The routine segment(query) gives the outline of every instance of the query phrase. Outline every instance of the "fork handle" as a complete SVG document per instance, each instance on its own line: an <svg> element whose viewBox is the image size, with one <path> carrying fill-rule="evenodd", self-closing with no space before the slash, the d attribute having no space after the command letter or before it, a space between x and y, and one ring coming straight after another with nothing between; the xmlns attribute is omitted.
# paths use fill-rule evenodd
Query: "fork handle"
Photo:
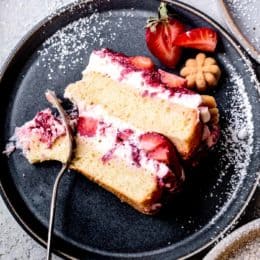
<svg viewBox="0 0 260 260"><path fill-rule="evenodd" d="M56 178L54 184L52 194L50 209L49 223L48 232L47 250L47 254L46 259L49 260L51 259L51 246L53 229L53 225L55 217L56 203L58 187L61 179L67 167L67 164L63 164L63 165Z"/></svg>

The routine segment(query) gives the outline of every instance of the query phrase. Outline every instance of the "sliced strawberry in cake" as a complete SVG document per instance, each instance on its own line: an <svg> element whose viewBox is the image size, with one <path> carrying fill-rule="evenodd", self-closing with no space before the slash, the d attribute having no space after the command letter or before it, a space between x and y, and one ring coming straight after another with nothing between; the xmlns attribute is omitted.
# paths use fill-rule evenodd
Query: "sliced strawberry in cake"
<svg viewBox="0 0 260 260"><path fill-rule="evenodd" d="M92 117L84 117L80 116L78 119L77 130L80 135L85 136L91 137L95 135L97 129L98 123L97 119L96 119Z"/></svg>
<svg viewBox="0 0 260 260"><path fill-rule="evenodd" d="M84 108L79 108L79 118L77 127L78 133L76 137L76 145L75 156L71 164L71 168L80 172L90 179L96 182L119 197L121 200L125 201L140 211L147 214L151 214L159 210L166 194L171 194L179 190L181 185L184 180L184 175L175 152L174 146L167 138L160 134L152 132L145 133L118 119L110 116L99 106L89 106ZM170 167L174 164L175 168Z"/></svg>

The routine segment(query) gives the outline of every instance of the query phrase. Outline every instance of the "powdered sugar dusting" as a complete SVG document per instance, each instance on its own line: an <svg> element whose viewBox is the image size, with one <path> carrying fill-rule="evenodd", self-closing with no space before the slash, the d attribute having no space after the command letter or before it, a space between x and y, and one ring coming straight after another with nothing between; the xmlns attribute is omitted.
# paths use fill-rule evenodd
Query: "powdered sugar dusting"
<svg viewBox="0 0 260 260"><path fill-rule="evenodd" d="M223 55L222 59L225 64L227 75L229 75L226 80L227 80L226 88L224 92L224 99L229 103L227 104L217 103L220 109L221 123L221 137L216 149L217 154L220 158L212 171L218 173L219 176L211 192L205 199L207 200L212 199L219 202L215 207L216 215L209 223L214 225L216 219L225 212L230 200L237 195L238 189L247 173L247 168L249 164L251 155L253 151L253 140L254 128L252 118L252 110L246 90L245 82L234 66L231 65L229 60ZM231 185L225 192L225 196L220 195L216 192L226 181L229 176ZM225 112L221 112L221 110L225 110Z"/></svg>
<svg viewBox="0 0 260 260"><path fill-rule="evenodd" d="M246 168L248 165L252 151L253 137L253 127L251 107L248 97L245 91L245 86L242 77L238 74L233 66L227 63L227 67L232 71L230 82L233 86L231 91L227 90L225 95L231 99L232 110L231 113L231 117L229 120L227 128L223 130L224 141L222 145L226 149L230 149L230 152L227 154L231 163L236 162L235 166L237 171L243 170L241 174L246 174ZM243 138L239 138L242 130L244 132L243 136L247 135L247 139ZM228 168L229 166L227 163L224 168ZM238 90L237 94L233 93Z"/></svg>
<svg viewBox="0 0 260 260"><path fill-rule="evenodd" d="M216 148L221 156L220 162L215 167L214 172L219 172L219 177L214 187L215 188L222 185L225 180L225 176L230 175L230 172L233 171L230 182L231 182L230 190L226 191L226 195L229 197L228 201L237 195L237 190L242 182L247 173L247 168L249 164L251 155L253 151L253 140L254 128L252 118L252 110L246 90L245 82L242 77L226 58L224 54L223 61L226 65L226 69L229 75L228 83L225 92L226 100L229 100L230 111L227 111L224 119L224 113L221 113L222 117L221 119L223 123L220 142ZM226 205L222 206L216 206L216 212L220 211L211 221L212 225L221 213L227 209ZM214 194L214 188L209 197L215 197L219 199L220 205L224 204L220 199L219 194ZM221 110L221 102L219 105Z"/></svg>
<svg viewBox="0 0 260 260"><path fill-rule="evenodd" d="M78 65L87 62L85 57L87 50L97 49L108 46L111 43L116 40L117 36L116 29L122 27L124 22L124 18L129 17L133 17L133 8L122 12L118 16L116 11L110 11L99 13L96 8L91 15L87 17L81 18L60 29L43 43L43 49L39 50L40 59L36 65L42 66L47 69L48 79L51 80L58 69L61 74L66 74L68 70L72 69ZM92 10L95 6L93 3ZM116 24L116 28L114 28Z"/></svg>

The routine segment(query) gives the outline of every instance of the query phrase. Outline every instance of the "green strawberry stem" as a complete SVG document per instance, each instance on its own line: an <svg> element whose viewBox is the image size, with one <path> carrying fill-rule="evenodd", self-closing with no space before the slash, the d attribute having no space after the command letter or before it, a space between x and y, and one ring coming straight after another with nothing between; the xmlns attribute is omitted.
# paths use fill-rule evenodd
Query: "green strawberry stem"
<svg viewBox="0 0 260 260"><path fill-rule="evenodd" d="M145 28L150 28L151 32L156 32L156 27L158 23L162 21L167 22L168 20L167 8L165 3L161 2L159 7L158 10L158 17L151 17L147 20L147 24L146 24Z"/></svg>
<svg viewBox="0 0 260 260"><path fill-rule="evenodd" d="M159 19L163 20L167 20L168 18L168 13L166 5L166 3L161 2L159 7L158 9L158 13Z"/></svg>

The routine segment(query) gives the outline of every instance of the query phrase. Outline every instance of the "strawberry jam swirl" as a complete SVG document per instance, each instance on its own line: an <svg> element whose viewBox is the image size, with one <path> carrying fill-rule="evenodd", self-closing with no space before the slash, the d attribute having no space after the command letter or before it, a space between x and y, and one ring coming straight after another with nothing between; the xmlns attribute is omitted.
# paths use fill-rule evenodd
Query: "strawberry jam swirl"
<svg viewBox="0 0 260 260"><path fill-rule="evenodd" d="M12 141L16 141L16 148L22 149L23 151L30 150L30 145L32 141L38 141L45 144L47 148L51 148L56 139L61 136L65 135L66 131L60 119L53 115L50 109L45 109L45 110L38 112L34 118L30 121L26 123L22 126L15 129L15 133L11 140Z"/></svg>
<svg viewBox="0 0 260 260"><path fill-rule="evenodd" d="M83 71L83 75L90 71L94 72L98 72L107 75L113 79L113 80L118 81L131 86L139 91L141 95L146 96L156 97L162 99L167 100L172 103L181 105L192 108L197 108L201 105L202 101L201 96L192 91L182 87L176 88L169 88L164 84L161 81L159 72L156 70L151 70L137 69L132 65L129 57L121 53L114 52L108 49L102 49L97 51L93 51L90 57L89 63L85 70Z"/></svg>
<svg viewBox="0 0 260 260"><path fill-rule="evenodd" d="M99 106L92 106L83 109L79 108L79 116L77 129L78 131L78 135L82 137L84 141L92 143L95 147L102 155L101 159L104 164L108 163L112 158L120 158L132 166L143 168L154 175L158 179L158 183L171 191L175 191L180 182L182 182L184 178L181 167L177 172L172 172L168 165L175 163L176 162L168 162L168 163L160 161L168 158L164 155L167 154L167 150L163 150L166 144L160 139L156 140L156 133L152 138L151 144L147 141L148 144L144 147L142 147L142 141L141 137L146 135L137 129L131 127L127 124L117 119L107 115L103 109ZM162 144L160 150L154 149L149 152L145 148L155 143L153 142L161 142ZM146 144L144 140L143 142L144 146Z"/></svg>

